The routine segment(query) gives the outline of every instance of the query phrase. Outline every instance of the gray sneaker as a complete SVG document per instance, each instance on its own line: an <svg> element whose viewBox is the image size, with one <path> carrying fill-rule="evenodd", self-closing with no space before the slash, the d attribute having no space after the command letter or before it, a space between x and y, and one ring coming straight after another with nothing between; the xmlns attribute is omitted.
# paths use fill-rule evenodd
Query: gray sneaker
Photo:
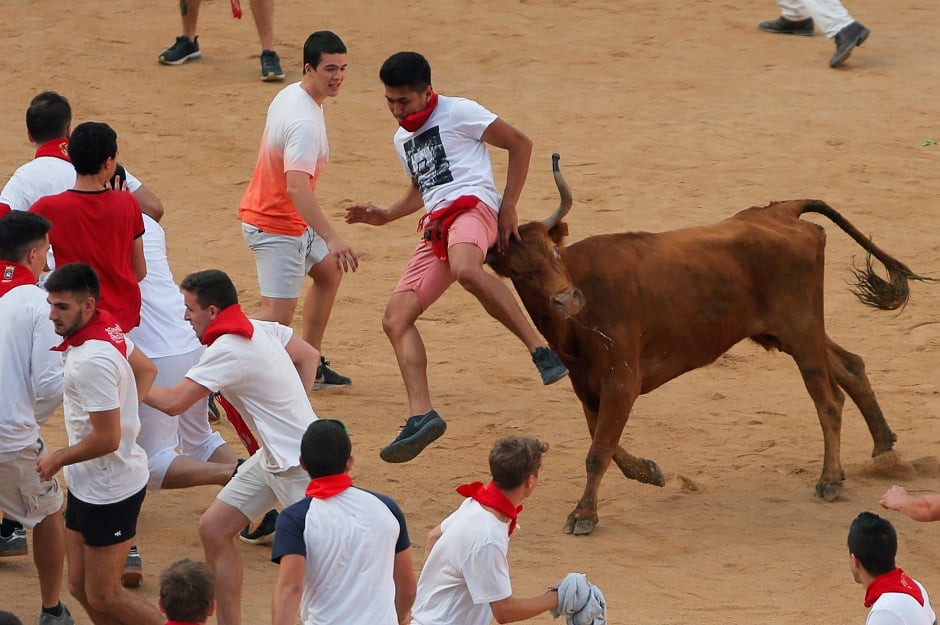
<svg viewBox="0 0 940 625"><path fill-rule="evenodd" d="M280 64L280 60L278 54L272 50L263 50L260 56L261 68L261 80L266 82L279 81L283 80L285 76Z"/></svg>
<svg viewBox="0 0 940 625"><path fill-rule="evenodd" d="M159 55L158 60L161 64L168 65L180 65L189 61L201 58L201 54L198 41L198 35L191 41L185 35L177 37L175 43L169 48Z"/></svg>
<svg viewBox="0 0 940 625"><path fill-rule="evenodd" d="M10 557L24 555L28 553L27 537L25 529L19 527L9 536L0 536L0 557Z"/></svg>
<svg viewBox="0 0 940 625"><path fill-rule="evenodd" d="M538 347L532 355L532 359L539 372L544 385L553 384L568 375L568 371L555 352L546 347Z"/></svg>
<svg viewBox="0 0 940 625"><path fill-rule="evenodd" d="M127 555L122 573L122 585L127 588L136 588L141 585L143 576L142 567L142 559L136 545L132 545Z"/></svg>
<svg viewBox="0 0 940 625"><path fill-rule="evenodd" d="M54 616L43 611L40 616L40 621L39 625L74 625L75 621L66 605L60 603L62 610L62 614L58 616Z"/></svg>
<svg viewBox="0 0 940 625"><path fill-rule="evenodd" d="M409 417L395 440L380 451L380 456L385 462L394 463L400 463L412 460L428 445L445 433L446 429L446 423L433 408L426 414Z"/></svg>

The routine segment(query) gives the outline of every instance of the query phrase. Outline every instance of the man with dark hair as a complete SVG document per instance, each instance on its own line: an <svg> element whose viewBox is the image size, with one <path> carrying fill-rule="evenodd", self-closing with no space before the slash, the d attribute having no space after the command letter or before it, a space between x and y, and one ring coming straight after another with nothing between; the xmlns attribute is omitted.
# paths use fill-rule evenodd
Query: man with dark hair
<svg viewBox="0 0 940 625"><path fill-rule="evenodd" d="M280 565L272 601L274 625L294 625L299 608L303 625L323 623L367 623L371 625L395 625L407 622L415 594L415 579L408 533L404 516L398 505L389 497L354 487L349 473L353 465L350 440L344 425L337 420L327 419L310 423L301 441L301 463L311 478L305 498L285 509L278 518L272 560Z"/></svg>
<svg viewBox="0 0 940 625"><path fill-rule="evenodd" d="M244 315L237 301L237 292L229 277L223 271L207 270L188 275L181 283L187 318L200 341L207 346L199 360L174 387L154 386L146 397L146 403L169 415L177 415L213 392L221 392L243 418L248 428L261 445L261 449L244 462L200 519L199 530L207 561L215 573L219 625L241 625L240 605L242 573L240 553L234 539L246 524L276 503L287 506L302 498L308 479L297 457L297 444L309 423L317 419L306 392L316 375L317 351L294 334L290 328L274 322L253 320Z"/></svg>
<svg viewBox="0 0 940 625"><path fill-rule="evenodd" d="M509 288L497 277L485 271L483 265L488 249L496 244L503 251L512 237L518 238L517 205L528 171L532 142L526 135L472 100L438 95L432 87L430 64L417 52L398 52L387 59L380 70L388 108L401 125L393 138L396 151L411 181L403 196L384 210L369 203L352 205L346 209L346 222L382 225L425 208L424 232L388 302L382 324L394 349L407 393L410 416L396 439L380 452L386 462L408 462L444 433L447 424L432 407L427 374L427 353L415 321L456 281L476 297L487 311L526 345L545 385L565 377L568 371L527 319ZM507 181L502 194L496 189L488 148L488 144L508 151Z"/></svg>
<svg viewBox="0 0 940 625"><path fill-rule="evenodd" d="M864 512L859 514L850 526L847 542L849 554L849 567L855 581L866 588L864 606L871 608L866 621L867 625L936 625L936 617L924 586L896 566L897 540L896 531L890 522L871 512Z"/></svg>
<svg viewBox="0 0 940 625"><path fill-rule="evenodd" d="M5 407L0 413L0 506L9 518L32 529L36 538L33 556L39 579L42 608L39 625L72 625L74 621L68 610L59 600L65 554L65 528L61 513L63 494L55 478L44 480L35 471L36 460L48 452L39 430L53 409L61 402L63 387L63 366L60 354L50 351L58 342L54 329L48 318L49 309L44 292L36 283L44 267L51 224L42 216L15 211L0 220L0 391ZM27 548L24 530L22 537L13 532L0 536L0 555L23 555Z"/></svg>
<svg viewBox="0 0 940 625"><path fill-rule="evenodd" d="M106 123L86 122L75 128L69 143L69 151L76 174L75 186L70 190L38 199L29 210L48 218L53 224L50 240L57 265L75 262L88 263L101 278L101 306L115 317L125 333L139 325L141 302L139 282L146 276L146 264L143 248L144 227L140 207L132 193L109 189L105 185L115 173L117 151L116 134Z"/></svg>
<svg viewBox="0 0 940 625"><path fill-rule="evenodd" d="M147 391L157 372L125 336L119 324L108 311L96 307L100 286L94 270L85 263L70 263L57 268L45 282L50 308L49 317L64 342L54 349L65 352L64 413L69 445L39 458L35 465L40 476L48 481L64 466L69 488L66 515L66 550L69 562L69 588L96 624L162 625L159 610L123 587L121 579L127 553L136 535L137 520L145 494L148 476L146 452L135 442L139 431L138 395Z"/></svg>
<svg viewBox="0 0 940 625"><path fill-rule="evenodd" d="M205 563L183 559L171 565L160 575L160 588L159 607L171 623L203 624L213 613L215 608L214 591L214 577L210 568Z"/></svg>
<svg viewBox="0 0 940 625"><path fill-rule="evenodd" d="M250 0L251 10L262 46L260 58L261 66L261 80L267 82L284 80L285 75L281 68L279 56L273 49L274 41L274 0ZM181 0L179 4L182 22L183 35L177 37L175 43L157 57L160 63L166 65L179 65L202 57L196 33L201 0ZM239 2L234 0L232 5L234 17L240 18L242 14Z"/></svg>
<svg viewBox="0 0 940 625"><path fill-rule="evenodd" d="M549 446L535 438L512 436L497 440L488 457L492 481L486 486L479 482L462 485L456 491L467 498L459 508L428 534L425 563L418 581L412 625L488 625L494 617L500 624L528 619L559 606L558 595L554 589L532 598L517 598L512 595L507 555L510 537L515 528L522 501L532 494L539 482L542 466L542 456Z"/></svg>
<svg viewBox="0 0 940 625"><path fill-rule="evenodd" d="M318 31L309 36L304 46L303 79L282 89L270 104L254 171L238 210L244 238L255 258L261 297L261 308L255 318L291 325L305 274L314 279L303 300L303 338L321 353L323 336L344 272L358 267L358 257L352 248L340 237L327 218L315 194L317 182L328 162L330 154L322 105L326 99L338 95L347 67L346 46L337 35L329 31ZM352 380L331 370L322 354L314 388L349 385Z"/></svg>

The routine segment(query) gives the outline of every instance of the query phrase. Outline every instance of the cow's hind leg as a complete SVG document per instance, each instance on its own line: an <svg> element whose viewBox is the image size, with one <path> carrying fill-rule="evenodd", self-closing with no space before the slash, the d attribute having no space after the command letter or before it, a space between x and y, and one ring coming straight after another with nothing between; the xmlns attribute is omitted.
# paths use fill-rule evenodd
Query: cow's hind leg
<svg viewBox="0 0 940 625"><path fill-rule="evenodd" d="M831 372L839 386L843 388L857 406L864 417L874 442L872 457L891 450L897 438L888 425L876 398L865 370L865 365L861 357L846 350L828 338L827 347Z"/></svg>
<svg viewBox="0 0 940 625"><path fill-rule="evenodd" d="M817 341L812 337L805 337L805 341L798 341L793 343L802 346L800 350L784 350L792 355L799 368L806 388L810 395L815 406L824 437L824 453L822 474L816 486L816 495L828 502L832 501L841 493L844 476L840 458L841 439L842 409L844 401L844 395L838 386L836 378L830 370L827 350L821 341Z"/></svg>

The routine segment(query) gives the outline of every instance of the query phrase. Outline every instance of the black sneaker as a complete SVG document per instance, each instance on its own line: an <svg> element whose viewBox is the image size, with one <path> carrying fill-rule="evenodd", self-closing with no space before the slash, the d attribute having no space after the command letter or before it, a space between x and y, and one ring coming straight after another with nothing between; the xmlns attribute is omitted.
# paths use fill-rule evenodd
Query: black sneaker
<svg viewBox="0 0 940 625"><path fill-rule="evenodd" d="M250 525L245 527L239 534L239 539L246 543L255 544L268 544L273 542L278 514L277 509L270 509L264 516L254 531L250 531Z"/></svg>
<svg viewBox="0 0 940 625"><path fill-rule="evenodd" d="M836 34L834 38L836 47L836 51L829 61L829 67L835 68L847 59L853 51L854 47L859 46L867 39L870 34L870 30L854 20L852 23L845 27Z"/></svg>
<svg viewBox="0 0 940 625"><path fill-rule="evenodd" d="M568 371L555 352L547 347L537 347L531 358L537 367L542 379L543 385L548 385L558 381L568 375Z"/></svg>
<svg viewBox="0 0 940 625"><path fill-rule="evenodd" d="M177 37L174 45L167 49L158 57L158 61L162 64L169 65L179 65L191 60L195 60L201 58L201 54L198 42L198 35L191 41L185 35Z"/></svg>
<svg viewBox="0 0 940 625"><path fill-rule="evenodd" d="M802 20L791 20L781 16L776 19L760 22L758 26L761 30L778 34L788 34L806 36L812 36L814 33L814 23L812 18L806 18Z"/></svg>
<svg viewBox="0 0 940 625"><path fill-rule="evenodd" d="M319 363L313 389L315 391L330 387L346 386L351 385L351 379L336 372L329 367L330 361L325 360L322 355Z"/></svg>
<svg viewBox="0 0 940 625"><path fill-rule="evenodd" d="M380 457L385 461L391 463L400 463L412 460L428 445L443 435L446 430L446 423L434 409L425 414L413 416L408 418L395 440L380 451Z"/></svg>
<svg viewBox="0 0 940 625"><path fill-rule="evenodd" d="M27 534L24 528L20 525L16 524L17 526L9 536L4 536L0 535L0 557L8 557L26 555L28 554Z"/></svg>
<svg viewBox="0 0 940 625"><path fill-rule="evenodd" d="M121 579L123 586L129 588L136 588L140 586L142 581L142 559L136 545L132 545L126 557Z"/></svg>
<svg viewBox="0 0 940 625"><path fill-rule="evenodd" d="M263 50L260 56L261 68L261 80L266 82L279 81L284 79L285 75L281 68L280 61L278 54L272 50Z"/></svg>

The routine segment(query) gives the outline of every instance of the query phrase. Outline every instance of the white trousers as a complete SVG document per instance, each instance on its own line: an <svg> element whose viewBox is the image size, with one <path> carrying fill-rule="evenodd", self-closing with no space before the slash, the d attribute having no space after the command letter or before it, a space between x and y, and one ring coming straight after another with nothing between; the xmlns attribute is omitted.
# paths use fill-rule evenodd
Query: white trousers
<svg viewBox="0 0 940 625"><path fill-rule="evenodd" d="M839 0L776 0L781 12L781 16L787 19L796 21L812 17L817 27L829 38L833 38L840 31L854 21L848 12Z"/></svg>

